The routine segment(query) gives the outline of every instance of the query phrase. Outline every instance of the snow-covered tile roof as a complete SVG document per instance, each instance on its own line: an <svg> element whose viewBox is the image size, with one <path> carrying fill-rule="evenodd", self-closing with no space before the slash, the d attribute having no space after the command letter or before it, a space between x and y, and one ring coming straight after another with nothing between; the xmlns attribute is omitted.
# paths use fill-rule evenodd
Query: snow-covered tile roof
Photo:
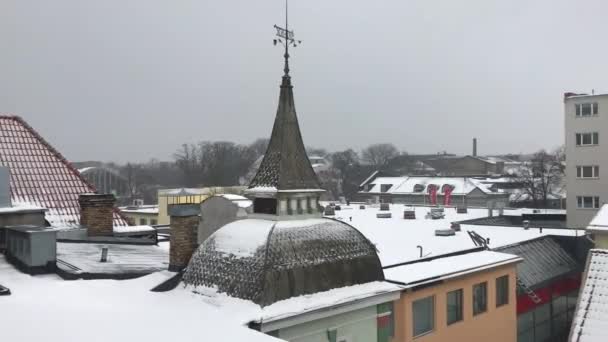
<svg viewBox="0 0 608 342"><path fill-rule="evenodd" d="M528 240L544 235L563 235L568 236L583 235L583 231L567 229L543 229L541 234L539 229L532 228L527 230L519 227L486 226L476 225L461 225L461 231L452 236L435 236L435 229L449 229L452 222L486 217L488 213L487 209L468 208L468 214L457 214L455 208L445 208L445 218L436 220L425 219L425 215L430 211L430 207L415 207L416 220L403 220L403 212L406 206L399 204L390 204L391 218L377 218L376 214L380 211L378 207L368 206L363 210L357 205L341 206L342 210L336 211L335 217L355 227L376 245L381 263L386 266L417 259L421 256L417 245L423 246L423 257L435 256L469 249L475 247L466 231L473 231L490 240L489 248L493 248L512 244ZM505 210L505 214L521 214L522 209L515 210Z"/></svg>
<svg viewBox="0 0 608 342"><path fill-rule="evenodd" d="M469 253L424 261L386 268L384 269L385 277L388 281L392 281L400 283L406 286L411 286L423 284L429 281L435 281L460 276L466 274L480 271L486 269L517 262L524 260L516 255L491 251L479 251Z"/></svg>
<svg viewBox="0 0 608 342"><path fill-rule="evenodd" d="M191 341L272 342L281 340L248 328L246 324L251 315L236 311L224 310L200 300L200 296L179 288L169 292L153 292L149 290L175 274L165 271L134 280L107 280L65 281L54 275L32 277L15 270L0 254L0 284L10 288L12 294L1 298L0 322L2 341L37 342L41 341L56 342L79 342L83 341L98 342L124 342L143 341L148 342ZM45 319L33 319L41 316Z"/></svg>
<svg viewBox="0 0 608 342"><path fill-rule="evenodd" d="M14 116L0 116L0 165L7 167L10 172L10 178L11 198L13 203L25 203L48 208L45 217L53 227L74 227L79 225L80 213L78 198L80 194L95 192L95 188L85 180L75 168L54 148L20 117ZM114 225L126 225L126 221L121 217L117 211L114 216Z"/></svg>
<svg viewBox="0 0 608 342"><path fill-rule="evenodd" d="M458 195L467 194L476 189L478 189L485 193L497 193L490 190L490 186L477 179L469 177L446 177L424 176L410 176L408 177L379 177L370 182L373 186L366 192L374 193L409 194L427 195L427 185L433 184L439 186L439 194L444 193L444 184L453 187L452 195ZM382 185L391 185L387 191L382 191ZM415 191L418 186L422 191Z"/></svg>
<svg viewBox="0 0 608 342"><path fill-rule="evenodd" d="M589 224L587 228L588 230L595 231L604 231L608 232L608 204L604 204L596 214Z"/></svg>
<svg viewBox="0 0 608 342"><path fill-rule="evenodd" d="M584 284L581 290L570 334L570 342L603 342L608 341L608 250L602 249L592 249L589 254Z"/></svg>

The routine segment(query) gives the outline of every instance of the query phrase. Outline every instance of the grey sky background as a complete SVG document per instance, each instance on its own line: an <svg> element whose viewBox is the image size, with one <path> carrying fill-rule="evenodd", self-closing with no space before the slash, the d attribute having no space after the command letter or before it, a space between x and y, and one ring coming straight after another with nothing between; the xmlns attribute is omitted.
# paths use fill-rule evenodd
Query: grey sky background
<svg viewBox="0 0 608 342"><path fill-rule="evenodd" d="M409 153L433 153L445 150L455 153L470 153L472 136L478 137L480 154L531 152L540 148L553 148L563 142L563 91L600 92L608 90L607 60L608 4L605 0L590 1L542 0L394 0L374 1L347 0L290 0L290 25L303 43L292 54L291 64L298 115L306 144L336 150L351 147L358 149L375 142L390 142ZM70 160L143 161L153 158L168 160L181 143L205 140L229 140L244 144L269 135L276 108L282 65L282 50L272 46L273 25L284 23L284 0L245 1L119 0L0 0L0 112L21 115Z"/></svg>

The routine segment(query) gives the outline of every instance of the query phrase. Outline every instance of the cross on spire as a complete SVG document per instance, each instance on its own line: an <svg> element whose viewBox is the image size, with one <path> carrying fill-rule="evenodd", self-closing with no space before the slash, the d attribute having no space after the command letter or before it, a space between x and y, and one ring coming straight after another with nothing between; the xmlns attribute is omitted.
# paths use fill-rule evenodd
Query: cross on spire
<svg viewBox="0 0 608 342"><path fill-rule="evenodd" d="M277 31L275 36L279 37L274 39L274 45L280 43L284 46L285 50L284 55L285 62L284 67L285 76L289 76L289 61L288 63L289 55L289 46L297 47L302 41L296 41L294 37L294 32L289 30L288 23L288 0L286 0L285 13L285 28L275 25L273 26Z"/></svg>

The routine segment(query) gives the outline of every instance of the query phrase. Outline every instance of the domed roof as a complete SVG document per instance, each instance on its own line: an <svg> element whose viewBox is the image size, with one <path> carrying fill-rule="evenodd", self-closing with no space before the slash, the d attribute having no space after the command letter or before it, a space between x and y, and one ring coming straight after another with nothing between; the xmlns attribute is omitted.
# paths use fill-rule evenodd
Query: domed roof
<svg viewBox="0 0 608 342"><path fill-rule="evenodd" d="M374 245L353 227L343 222L331 219L311 219L278 221L255 219L244 219L227 224L212 235L198 248L185 271L183 279L187 285L215 287L220 291L235 297L250 300L262 306L268 305L280 300L296 296L324 291L331 289L385 279Z"/></svg>

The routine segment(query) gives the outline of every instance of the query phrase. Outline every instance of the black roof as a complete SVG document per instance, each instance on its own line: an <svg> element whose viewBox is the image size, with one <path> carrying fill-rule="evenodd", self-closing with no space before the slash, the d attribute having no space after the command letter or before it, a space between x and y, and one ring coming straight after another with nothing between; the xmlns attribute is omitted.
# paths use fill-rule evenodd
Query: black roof
<svg viewBox="0 0 608 342"><path fill-rule="evenodd" d="M278 190L311 189L321 189L320 183L308 159L302 138L296 113L290 75L284 75L282 81L278 108L269 144L266 152L259 168L249 187L274 187Z"/></svg>
<svg viewBox="0 0 608 342"><path fill-rule="evenodd" d="M183 282L189 285L213 287L234 297L250 300L262 306L268 305L277 301L300 295L309 294L352 285L384 280L384 274L374 245L357 230L353 227L340 221L328 219L319 219L292 221L265 221L267 226L260 228L260 220L245 219L234 222L220 229L206 240L196 251L184 273ZM230 232L240 232L248 229L247 238L263 241L253 253L243 255L237 252L245 244L240 241L236 242Z"/></svg>
<svg viewBox="0 0 608 342"><path fill-rule="evenodd" d="M538 238L511 245L493 249L493 250L506 253L518 255L525 260L517 265L517 277L528 287L533 289L542 287L549 283L555 279L582 271L584 266L581 262L577 261L577 257L570 248L564 247L565 239L561 239L551 236L545 236ZM576 237L571 237L571 243L574 244Z"/></svg>

